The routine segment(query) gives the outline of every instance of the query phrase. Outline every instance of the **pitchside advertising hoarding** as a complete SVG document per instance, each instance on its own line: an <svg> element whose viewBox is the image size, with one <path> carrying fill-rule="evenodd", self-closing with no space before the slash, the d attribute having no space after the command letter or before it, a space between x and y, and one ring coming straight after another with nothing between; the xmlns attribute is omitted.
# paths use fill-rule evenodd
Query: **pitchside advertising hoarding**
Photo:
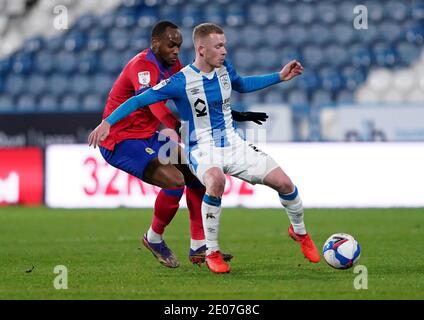
<svg viewBox="0 0 424 320"><path fill-rule="evenodd" d="M43 202L44 179L43 166L43 151L39 148L6 148L0 150L0 206L20 204L29 205L41 205Z"/></svg>
<svg viewBox="0 0 424 320"><path fill-rule="evenodd" d="M260 145L261 149L274 157L299 188L305 207L424 207L424 143L412 143L271 143ZM51 207L78 208L114 208L119 206L132 207L152 207L159 189L126 174L106 164L98 151L85 145L53 145L46 149L46 204ZM253 186L236 178L228 177L222 206L229 207L241 206L250 208L281 207L277 193L264 186L257 185ZM180 204L185 207L185 196Z"/></svg>

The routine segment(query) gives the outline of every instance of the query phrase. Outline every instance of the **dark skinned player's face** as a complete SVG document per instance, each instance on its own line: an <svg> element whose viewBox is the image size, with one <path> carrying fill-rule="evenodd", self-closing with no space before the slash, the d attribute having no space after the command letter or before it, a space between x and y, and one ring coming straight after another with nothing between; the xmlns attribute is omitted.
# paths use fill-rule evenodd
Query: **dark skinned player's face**
<svg viewBox="0 0 424 320"><path fill-rule="evenodd" d="M171 66L175 64L178 58L179 53L181 45L183 41L181 32L177 29L171 28L168 27L165 32L161 37L153 39L153 50L155 54L162 64L169 66Z"/></svg>

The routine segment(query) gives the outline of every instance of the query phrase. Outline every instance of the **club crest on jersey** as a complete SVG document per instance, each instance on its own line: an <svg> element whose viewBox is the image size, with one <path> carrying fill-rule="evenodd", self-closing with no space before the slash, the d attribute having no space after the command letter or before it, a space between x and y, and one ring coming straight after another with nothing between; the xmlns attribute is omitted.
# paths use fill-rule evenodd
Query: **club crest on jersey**
<svg viewBox="0 0 424 320"><path fill-rule="evenodd" d="M164 80L163 80L152 88L154 90L158 90L165 86L166 85L170 82L170 79L166 79Z"/></svg>
<svg viewBox="0 0 424 320"><path fill-rule="evenodd" d="M148 71L138 72L138 79L139 83L143 86L147 86L150 82L150 72Z"/></svg>
<svg viewBox="0 0 424 320"><path fill-rule="evenodd" d="M226 90L230 89L230 81L228 77L228 74L224 74L219 77L219 78L222 85Z"/></svg>

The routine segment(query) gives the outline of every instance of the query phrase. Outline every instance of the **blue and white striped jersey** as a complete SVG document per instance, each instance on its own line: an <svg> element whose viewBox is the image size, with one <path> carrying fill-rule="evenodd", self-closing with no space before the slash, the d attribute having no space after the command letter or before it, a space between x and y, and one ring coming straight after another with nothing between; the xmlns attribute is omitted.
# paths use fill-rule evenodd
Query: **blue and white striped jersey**
<svg viewBox="0 0 424 320"><path fill-rule="evenodd" d="M280 82L279 73L260 76L240 77L230 63L225 62L223 66L215 69L209 73L202 72L191 64L185 67L168 79L164 80L154 87L141 94L130 99L113 112L106 120L112 125L139 107L149 105L162 100L173 99L181 118L184 122L185 135L184 140L186 146L192 147L199 144L206 144L218 147L230 146L235 136L231 111L230 97L232 89L241 92L248 92L258 90Z"/></svg>

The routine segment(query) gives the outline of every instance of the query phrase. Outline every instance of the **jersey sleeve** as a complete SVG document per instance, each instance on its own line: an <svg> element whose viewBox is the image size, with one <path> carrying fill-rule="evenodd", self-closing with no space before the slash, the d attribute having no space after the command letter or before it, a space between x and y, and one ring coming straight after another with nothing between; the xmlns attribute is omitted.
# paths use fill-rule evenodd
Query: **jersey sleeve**
<svg viewBox="0 0 424 320"><path fill-rule="evenodd" d="M227 69L233 89L238 92L243 93L251 92L263 89L270 86L281 82L279 72L264 75L243 77L239 76L233 66L228 62L224 62Z"/></svg>
<svg viewBox="0 0 424 320"><path fill-rule="evenodd" d="M124 118L139 108L144 108L152 104L151 108L155 108L154 104L161 101L169 99L178 98L182 95L184 88L184 84L178 76L180 74L176 74L170 78L162 81L158 84L152 88L144 92L129 99L112 112L105 120L112 125Z"/></svg>
<svg viewBox="0 0 424 320"><path fill-rule="evenodd" d="M139 94L147 90L147 89L156 85L158 80L159 74L157 67L153 64L149 62L144 60L145 61L138 61L130 65L126 71L127 75L134 89L135 94Z"/></svg>

